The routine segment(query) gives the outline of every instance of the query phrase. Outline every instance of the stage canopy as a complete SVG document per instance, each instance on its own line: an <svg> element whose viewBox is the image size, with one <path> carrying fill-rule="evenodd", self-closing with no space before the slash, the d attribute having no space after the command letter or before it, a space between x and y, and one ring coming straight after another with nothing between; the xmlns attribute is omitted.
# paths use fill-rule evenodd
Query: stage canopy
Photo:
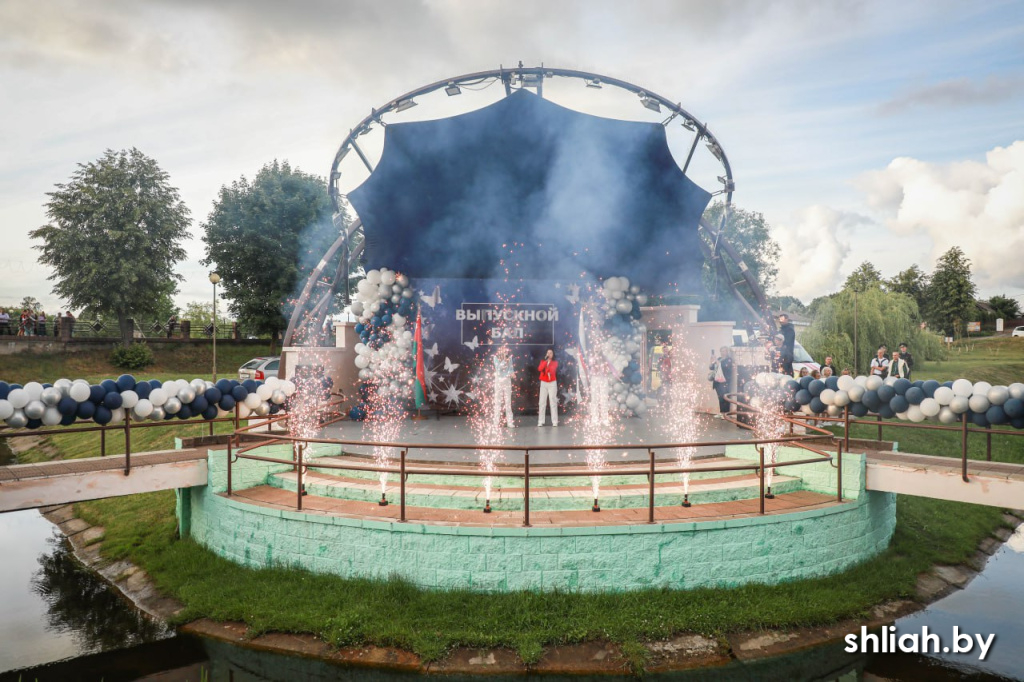
<svg viewBox="0 0 1024 682"><path fill-rule="evenodd" d="M367 268L388 267L415 277L472 278L505 278L542 279L573 279L585 272L598 277L624 275L651 292L699 292L703 260L696 226L711 196L684 175L668 149L663 125L613 120L575 112L521 89L487 108L445 119L387 125L381 161L367 180L347 196L362 220L367 240L365 255Z"/></svg>

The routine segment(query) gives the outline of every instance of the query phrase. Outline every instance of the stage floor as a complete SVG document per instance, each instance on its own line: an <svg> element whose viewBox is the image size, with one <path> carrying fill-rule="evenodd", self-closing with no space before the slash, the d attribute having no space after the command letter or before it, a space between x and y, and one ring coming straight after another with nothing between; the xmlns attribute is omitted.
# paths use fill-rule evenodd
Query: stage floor
<svg viewBox="0 0 1024 682"><path fill-rule="evenodd" d="M444 448L443 445L474 445L478 442L468 419L460 416L444 416L439 420L432 418L420 421L408 420L402 423L399 433L390 441L441 447L413 448L407 452L407 459L421 461L478 463L479 457L476 450ZM586 438L581 426L572 422L562 422L559 427L535 427L535 417L519 418L517 428L501 429L501 444L530 450L531 464L585 463L585 453L581 450L536 450L532 448L559 446L567 447L596 444ZM606 453L608 463L648 460L647 445L679 442L680 438L674 434L667 419L656 417L624 419L614 424L611 436L602 443L616 446ZM754 438L753 432L704 414L698 414L693 417L698 423L696 442L746 441ZM321 436L348 441L375 440L366 422L343 421L327 426ZM726 447L719 445L698 447L694 458L721 456ZM352 444L343 446L346 452L359 455L372 455L372 447ZM657 461L674 461L678 455L672 448L655 451ZM518 461L521 453L507 452L504 459L509 462Z"/></svg>

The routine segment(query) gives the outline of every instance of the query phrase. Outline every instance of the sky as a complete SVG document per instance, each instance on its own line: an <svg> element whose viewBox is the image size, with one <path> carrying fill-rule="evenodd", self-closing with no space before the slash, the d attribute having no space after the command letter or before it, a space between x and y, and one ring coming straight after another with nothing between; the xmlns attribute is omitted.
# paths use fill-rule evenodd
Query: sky
<svg viewBox="0 0 1024 682"><path fill-rule="evenodd" d="M46 223L47 192L108 149L137 148L160 162L194 218L176 302L207 301L211 296L200 233L219 189L277 159L325 177L341 141L371 109L419 86L456 75L519 63L577 69L623 78L665 96L708 124L728 154L736 182L735 204L764 214L781 249L777 292L805 300L834 291L857 265L868 259L888 277L915 263L929 273L943 251L958 245L972 261L979 294L1024 297L1024 96L1024 2L911 2L621 1L353 0L180 0L0 1L0 305L34 295L52 312L62 308L27 232ZM642 120L661 120L638 105L571 83L545 91L555 102L591 113ZM485 105L501 94L499 88L422 102L399 121L437 117ZM718 188L713 172L693 179L710 191ZM358 172L346 170L342 184L358 185Z"/></svg>

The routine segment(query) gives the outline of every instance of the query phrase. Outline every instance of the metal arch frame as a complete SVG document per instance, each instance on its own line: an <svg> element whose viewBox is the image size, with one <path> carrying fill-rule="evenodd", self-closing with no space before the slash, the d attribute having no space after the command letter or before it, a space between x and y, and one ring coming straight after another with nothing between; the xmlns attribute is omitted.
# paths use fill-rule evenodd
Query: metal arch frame
<svg viewBox="0 0 1024 682"><path fill-rule="evenodd" d="M718 178L724 187L712 196L725 194L725 208L719 225L715 228L701 221L701 229L711 237L712 244L705 255L711 260L716 279L715 288L717 292L719 277L723 277L730 290L751 312L761 316L739 292L728 275L721 257L722 251L737 264L754 296L757 306L763 310L768 309L764 292L723 235L730 213L735 184L730 163L722 145L706 125L676 103L663 96L628 81L582 70L545 67L524 67L520 61L520 66L469 73L436 81L407 92L376 108L351 129L334 156L329 175L328 190L336 218L343 212L343 196L338 187L340 164L353 150L370 173L375 169L357 143L357 138L371 131L374 124L386 127L383 115L404 111L415 98L446 88L477 85L486 81L502 81L507 97L515 89L532 88L542 97L544 79L558 77L581 79L590 87L612 86L635 94L646 102L651 101L671 112L661 124L667 127L675 118L682 118L681 125L695 134L682 169L686 173L699 143L704 141L710 152L723 165L724 175ZM358 257L357 251L349 248L350 239L362 225L357 219L335 242L310 276L296 303L284 339L285 345L291 345L309 302L315 282L320 280L328 261L342 248L342 256L335 278L329 283L329 292L322 297L314 309L321 324L326 313L325 302L338 292L339 283L343 283L346 300L350 269Z"/></svg>

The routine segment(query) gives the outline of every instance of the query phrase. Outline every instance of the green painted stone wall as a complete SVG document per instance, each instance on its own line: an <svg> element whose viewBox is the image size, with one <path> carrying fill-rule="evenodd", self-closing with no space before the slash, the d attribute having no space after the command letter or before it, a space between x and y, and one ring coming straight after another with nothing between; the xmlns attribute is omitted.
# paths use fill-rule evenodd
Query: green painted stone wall
<svg viewBox="0 0 1024 682"><path fill-rule="evenodd" d="M348 577L385 577L397 574L425 588L463 587L488 591L541 590L618 591L652 587L689 588L777 582L836 573L886 549L895 525L895 494L863 491L863 461L844 461L844 485L848 475L861 481L857 497L841 505L789 514L707 522L606 527L554 528L498 528L446 526L362 520L257 507L219 494L226 484L224 452L209 461L210 485L190 489L190 533L198 542L230 560L252 567L287 565ZM233 466L233 483L263 484L269 474L287 467L242 459ZM834 491L834 472L827 464L808 465L831 470ZM288 457L290 452L285 445L277 456Z"/></svg>

